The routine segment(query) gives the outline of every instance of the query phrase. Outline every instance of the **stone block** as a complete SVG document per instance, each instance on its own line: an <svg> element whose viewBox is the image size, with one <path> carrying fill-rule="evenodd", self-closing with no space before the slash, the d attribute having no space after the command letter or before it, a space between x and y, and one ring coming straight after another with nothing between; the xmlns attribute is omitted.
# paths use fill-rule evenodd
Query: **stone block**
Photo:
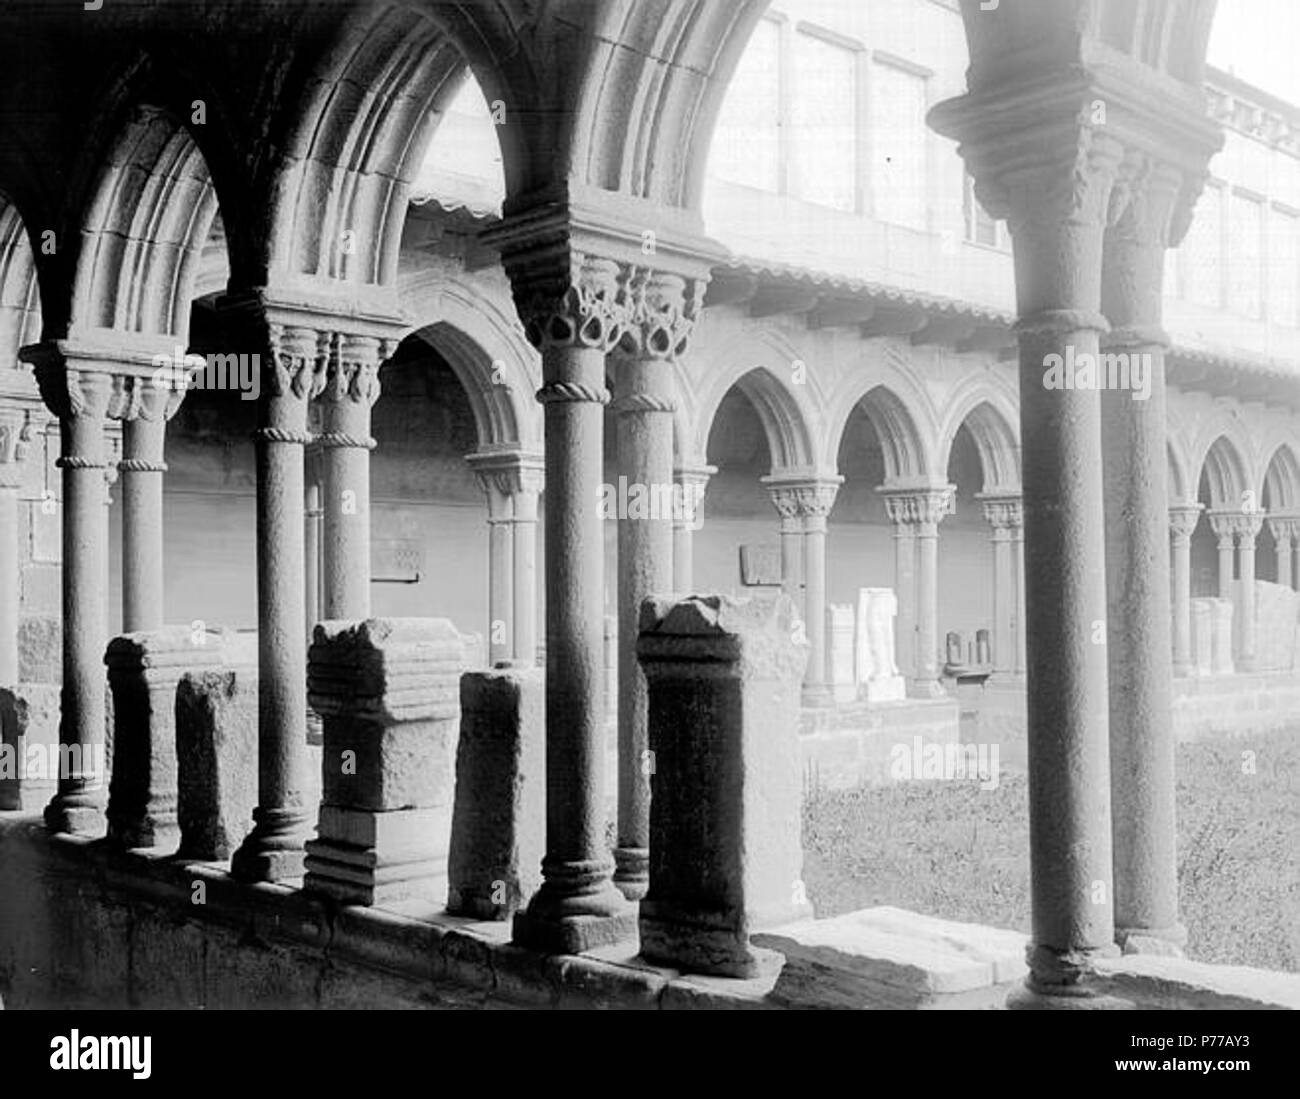
<svg viewBox="0 0 1300 1099"><path fill-rule="evenodd" d="M47 683L59 683L62 678L62 643L61 622L58 617L42 615L24 615L19 622L18 641L20 682Z"/></svg>
<svg viewBox="0 0 1300 1099"><path fill-rule="evenodd" d="M1213 616L1212 601L1208 599L1196 599L1191 601L1192 621L1193 674L1197 676L1208 676L1213 674Z"/></svg>
<svg viewBox="0 0 1300 1099"><path fill-rule="evenodd" d="M113 701L114 759L107 812L109 840L126 848L171 847L179 841L177 818L178 784L176 711L178 684L187 673L216 667L222 659L220 634L195 630L183 625L119 636L110 641L105 658Z"/></svg>
<svg viewBox="0 0 1300 1099"><path fill-rule="evenodd" d="M889 907L864 910L825 920L805 921L755 936L755 942L783 954L786 961L773 996L792 1006L906 1008L940 1006L952 997L966 996L1023 978L1027 971L1024 959L1027 937L1020 933L934 918Z"/></svg>
<svg viewBox="0 0 1300 1099"><path fill-rule="evenodd" d="M694 972L754 977L771 960L749 943L750 932L810 914L802 884L801 776L798 734L800 681L807 658L805 643L796 639L794 603L784 595L737 600L724 596L695 597L682 601L648 599L642 608L638 654L649 688L649 744L655 760L651 799L649 885L640 909L641 952L650 961Z"/></svg>
<svg viewBox="0 0 1300 1099"><path fill-rule="evenodd" d="M455 914L495 920L508 919L540 886L540 861L545 852L545 672L539 668L511 668L485 672L466 672L461 678L461 728L457 747L455 797L448 867L449 885L447 911Z"/></svg>
<svg viewBox="0 0 1300 1099"><path fill-rule="evenodd" d="M1212 675L1230 675L1234 673L1234 605L1231 599L1217 598L1207 601L1210 605L1211 627Z"/></svg>
<svg viewBox="0 0 1300 1099"><path fill-rule="evenodd" d="M327 622L317 625L309 656L308 684L311 706L323 717L322 796L317 839L307 842L305 889L329 895L342 903L368 905L412 897L444 897L452 806L453 766L460 713L459 680L464 657L462 638L448 619L372 619L361 623Z"/></svg>
<svg viewBox="0 0 1300 1099"><path fill-rule="evenodd" d="M176 737L178 793L177 817L181 837L179 853L186 858L208 861L229 859L251 827L258 791L257 754L258 691L256 665L239 664L182 676L176 692Z"/></svg>
<svg viewBox="0 0 1300 1099"><path fill-rule="evenodd" d="M1255 670L1261 672L1291 671L1295 662L1295 641L1298 619L1300 615L1300 595L1287 586L1257 580L1255 586L1256 618L1256 657Z"/></svg>
<svg viewBox="0 0 1300 1099"><path fill-rule="evenodd" d="M855 672L855 621L853 608L848 605L830 604L826 612L826 680L831 685L833 697L837 703L848 703L854 701L857 695L857 686Z"/></svg>
<svg viewBox="0 0 1300 1099"><path fill-rule="evenodd" d="M60 688L53 684L20 683L12 688L0 688L0 809L31 811L42 808L54 796L57 786L57 759L60 712Z"/></svg>

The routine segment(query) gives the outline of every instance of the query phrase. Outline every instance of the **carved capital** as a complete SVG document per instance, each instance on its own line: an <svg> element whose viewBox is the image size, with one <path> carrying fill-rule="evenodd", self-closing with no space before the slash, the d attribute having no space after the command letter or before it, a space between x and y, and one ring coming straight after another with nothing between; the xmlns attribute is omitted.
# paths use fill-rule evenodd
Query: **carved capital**
<svg viewBox="0 0 1300 1099"><path fill-rule="evenodd" d="M618 345L629 324L631 313L627 282L630 271L615 261L579 252L571 252L568 272L559 278L547 273L531 277L524 271L514 276L516 302L529 342L541 351L549 347L581 347L608 352Z"/></svg>
<svg viewBox="0 0 1300 1099"><path fill-rule="evenodd" d="M1280 544L1292 541L1300 536L1300 516L1292 515L1270 516L1267 521L1271 533L1276 542Z"/></svg>
<svg viewBox="0 0 1300 1099"><path fill-rule="evenodd" d="M521 453L483 453L468 455L466 459L488 499L490 521L503 521L535 516L535 499L544 489L544 465L541 455ZM522 496L532 496L532 505L519 506Z"/></svg>
<svg viewBox="0 0 1300 1099"><path fill-rule="evenodd" d="M843 478L838 477L803 481L782 481L764 479L774 506L783 520L823 521L829 516Z"/></svg>
<svg viewBox="0 0 1300 1099"><path fill-rule="evenodd" d="M1180 204L1185 201L1189 184L1185 173L1174 165L1159 162L1149 154L1139 151L1131 151L1126 154L1117 171L1109 202L1108 225L1111 237L1162 251L1171 245Z"/></svg>
<svg viewBox="0 0 1300 1099"><path fill-rule="evenodd" d="M882 489L888 518L895 524L924 528L933 528L955 509L955 488L951 486L939 486L923 489Z"/></svg>
<svg viewBox="0 0 1300 1099"><path fill-rule="evenodd" d="M1198 503L1179 503L1170 505L1168 510L1170 535L1176 545L1188 542L1198 523L1204 506Z"/></svg>
<svg viewBox="0 0 1300 1099"><path fill-rule="evenodd" d="M706 279L689 278L645 268L632 270L628 282L629 312L628 323L620 345L622 352L641 357L662 360L675 360L685 354L689 337L702 310Z"/></svg>
<svg viewBox="0 0 1300 1099"><path fill-rule="evenodd" d="M1262 527L1265 513L1261 511L1242 512L1238 511L1216 511L1207 513L1213 531L1219 538L1219 548L1230 548L1235 537L1243 548L1253 547L1255 539Z"/></svg>
<svg viewBox="0 0 1300 1099"><path fill-rule="evenodd" d="M379 368L390 352L388 342L372 337L338 333L333 336L324 383L319 397L323 401L345 402L372 407L380 395Z"/></svg>
<svg viewBox="0 0 1300 1099"><path fill-rule="evenodd" d="M23 463L30 451L30 445L35 435L35 424L31 411L15 408L0 408L0 488L16 488L21 484Z"/></svg>
<svg viewBox="0 0 1300 1099"><path fill-rule="evenodd" d="M1021 496L1009 496L1005 497L987 497L982 499L985 518L994 529L995 534L1007 536L1023 527L1023 502Z"/></svg>
<svg viewBox="0 0 1300 1099"><path fill-rule="evenodd" d="M271 397L305 402L318 395L326 385L331 338L328 334L310 328L273 324L269 325L270 354L266 369L266 390Z"/></svg>

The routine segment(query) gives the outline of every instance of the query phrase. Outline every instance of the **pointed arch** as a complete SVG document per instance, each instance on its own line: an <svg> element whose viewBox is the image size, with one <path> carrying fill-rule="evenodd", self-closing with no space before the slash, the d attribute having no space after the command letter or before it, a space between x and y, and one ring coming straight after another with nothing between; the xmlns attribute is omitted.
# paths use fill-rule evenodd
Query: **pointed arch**
<svg viewBox="0 0 1300 1099"><path fill-rule="evenodd" d="M1217 437L1206 450L1201 463L1201 472L1208 481L1211 509L1235 510L1241 507L1247 491L1251 490L1254 483L1248 472L1248 466L1239 447L1227 434Z"/></svg>
<svg viewBox="0 0 1300 1099"><path fill-rule="evenodd" d="M769 338L757 337L744 341L724 355L721 362L712 363L699 388L694 423L695 452L706 457L709 435L724 397L733 387L740 389L754 407L766 434L774 470L811 469L817 465L817 448L814 442L816 426L820 421L807 385L796 385L790 380L792 364L798 357Z"/></svg>
<svg viewBox="0 0 1300 1099"><path fill-rule="evenodd" d="M934 447L939 437L937 418L931 403L911 371L887 352L848 374L829 397L830 410L825 454L828 467L833 468L853 411L861 405L879 438L884 453L886 481L895 482L942 475L947 471L939 469Z"/></svg>
<svg viewBox="0 0 1300 1099"><path fill-rule="evenodd" d="M1288 443L1281 443L1274 450L1266 466L1261 490L1260 504L1267 507L1270 512L1294 513L1300 509L1300 462L1293 447Z"/></svg>
<svg viewBox="0 0 1300 1099"><path fill-rule="evenodd" d="M945 475L957 433L964 424L970 432L980 459L983 481L983 491L990 492L1018 489L1021 484L1021 463L1019 439L1015 425L1018 419L1014 402L1004 393L983 379L978 379L958 393L951 405L939 437L938 462L936 469Z"/></svg>
<svg viewBox="0 0 1300 1099"><path fill-rule="evenodd" d="M9 366L17 363L18 349L26 344L34 343L40 340L41 316L39 284L33 248L22 218L16 206L0 194L0 365Z"/></svg>

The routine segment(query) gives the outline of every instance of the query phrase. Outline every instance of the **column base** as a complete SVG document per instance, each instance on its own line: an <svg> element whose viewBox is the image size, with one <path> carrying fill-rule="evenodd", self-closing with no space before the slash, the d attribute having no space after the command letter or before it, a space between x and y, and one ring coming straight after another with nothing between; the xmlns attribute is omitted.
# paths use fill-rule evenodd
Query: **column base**
<svg viewBox="0 0 1300 1099"><path fill-rule="evenodd" d="M744 979L775 976L785 963L785 957L776 951L751 945L747 934L726 926L708 926L709 920L703 916L693 925L684 925L676 912L665 919L658 917L651 906L651 914L642 914L639 920L641 955L649 963L666 965L688 973Z"/></svg>
<svg viewBox="0 0 1300 1099"><path fill-rule="evenodd" d="M586 891L576 891L568 881L558 886L554 879L559 876L551 869L550 875L531 900L526 910L514 915L512 941L517 945L548 953L579 954L596 948L634 940L637 933L637 909L629 903L608 878L589 883ZM608 873L607 865L592 870L587 863L563 876L575 879Z"/></svg>
<svg viewBox="0 0 1300 1099"><path fill-rule="evenodd" d="M1012 990L1007 996L1006 1005L1007 1010L1134 1010L1137 1006L1131 1001L1101 992L1084 981L1074 985L1044 985L1036 983L1031 976L1020 986Z"/></svg>
<svg viewBox="0 0 1300 1099"><path fill-rule="evenodd" d="M310 828L304 811L268 810L257 808L253 813L255 826L234 854L231 861L231 876L246 882L275 882L302 877L304 873L305 844Z"/></svg>
<svg viewBox="0 0 1300 1099"><path fill-rule="evenodd" d="M1177 957L1184 957L1183 949L1187 941L1187 928L1180 923L1168 928L1122 928L1116 930L1116 942L1124 955L1132 955L1136 954Z"/></svg>
<svg viewBox="0 0 1300 1099"><path fill-rule="evenodd" d="M103 800L83 793L73 794L56 794L44 810L44 821L48 830L55 833L101 838L106 832L106 821Z"/></svg>
<svg viewBox="0 0 1300 1099"><path fill-rule="evenodd" d="M112 845L121 849L162 849L175 850L180 846L180 832L178 822L174 813L169 816L130 821L115 820L109 812L107 837Z"/></svg>
<svg viewBox="0 0 1300 1099"><path fill-rule="evenodd" d="M621 847L615 847L614 854L616 868L613 879L614 885L628 902L639 902L645 895L648 888L648 876L649 853L648 848L640 847Z"/></svg>

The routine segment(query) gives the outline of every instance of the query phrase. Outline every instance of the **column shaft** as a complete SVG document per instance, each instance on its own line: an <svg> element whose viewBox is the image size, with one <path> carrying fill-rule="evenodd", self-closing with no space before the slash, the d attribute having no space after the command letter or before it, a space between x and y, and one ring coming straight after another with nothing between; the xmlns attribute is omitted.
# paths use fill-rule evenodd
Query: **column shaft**
<svg viewBox="0 0 1300 1099"><path fill-rule="evenodd" d="M19 655L18 640L20 609L19 532L19 517L20 511L17 485L0 482L0 688L16 685L19 677Z"/></svg>
<svg viewBox="0 0 1300 1099"><path fill-rule="evenodd" d="M899 672L911 683L917 675L916 588L916 541L914 524L896 519L894 523L895 585L898 604L898 613L896 623Z"/></svg>
<svg viewBox="0 0 1300 1099"><path fill-rule="evenodd" d="M922 521L917 527L917 663L912 692L918 697L939 697L944 693L939 681L937 607L938 563L938 528L936 522Z"/></svg>
<svg viewBox="0 0 1300 1099"><path fill-rule="evenodd" d="M304 447L310 440L307 430L307 402L324 384L325 345L313 330L275 328L259 404L259 430L255 433L258 613L258 804L253 814L255 825L232 859L232 873L245 880L274 881L302 875L305 840L309 831L306 725L307 714L304 570Z"/></svg>
<svg viewBox="0 0 1300 1099"><path fill-rule="evenodd" d="M806 577L806 634L808 642L808 663L805 674L803 695L806 703L817 705L830 703L830 693L826 683L826 647L825 638L826 616L826 552L827 524L826 515L807 515L804 520L805 532L804 544Z"/></svg>
<svg viewBox="0 0 1300 1099"><path fill-rule="evenodd" d="M618 549L618 829L615 882L628 900L640 900L648 884L650 781L648 749L648 687L636 653L641 604L648 595L668 593L672 588L672 521L671 500L674 489L672 457L674 386L669 362L649 358L631 358L619 362L615 372L618 473L627 481L629 506L617 519ZM632 493L641 493L645 505L633 514Z"/></svg>
<svg viewBox="0 0 1300 1099"><path fill-rule="evenodd" d="M1248 672L1257 670L1257 625L1255 579L1256 567L1256 539L1261 520L1260 514L1246 514L1238 541L1240 589L1240 599L1238 611L1240 622L1240 657L1238 663L1239 671Z"/></svg>
<svg viewBox="0 0 1300 1099"><path fill-rule="evenodd" d="M514 649L513 625L514 618L513 565L513 526L503 515L488 519L489 539L489 606L488 661L490 666L511 659Z"/></svg>
<svg viewBox="0 0 1300 1099"><path fill-rule="evenodd" d="M536 560L538 489L525 486L514 497L512 528L514 637L513 642L513 659L530 667L536 664L537 634Z"/></svg>
<svg viewBox="0 0 1300 1099"><path fill-rule="evenodd" d="M1012 638L1012 608L1015 596L1013 589L1011 534L1006 527L995 527L993 533L994 574L993 580L994 614L994 669L997 674L1008 675L1013 671L1015 661Z"/></svg>
<svg viewBox="0 0 1300 1099"><path fill-rule="evenodd" d="M163 475L166 469L163 459L166 419L155 403L147 415L139 414L126 420L123 430L123 459L119 464L122 480L122 567L123 633L157 629L164 624L164 574Z"/></svg>

